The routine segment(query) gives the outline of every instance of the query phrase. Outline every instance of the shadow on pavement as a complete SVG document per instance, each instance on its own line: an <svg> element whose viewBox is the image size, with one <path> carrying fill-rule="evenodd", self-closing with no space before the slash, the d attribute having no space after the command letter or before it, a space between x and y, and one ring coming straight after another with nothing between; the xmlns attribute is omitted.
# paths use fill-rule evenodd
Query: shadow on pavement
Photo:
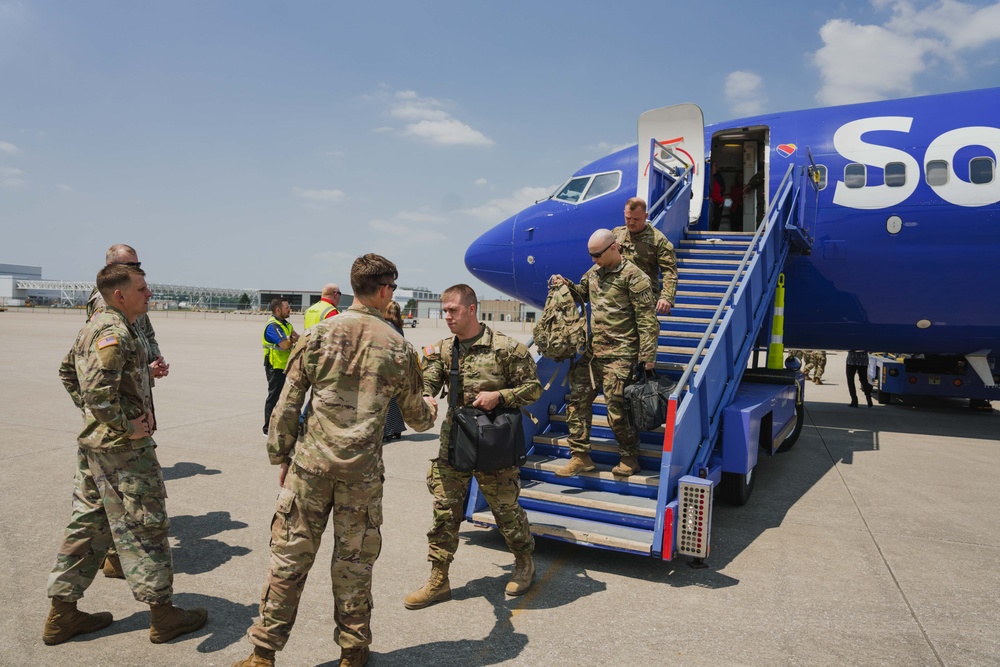
<svg viewBox="0 0 1000 667"><path fill-rule="evenodd" d="M516 659L527 645L528 635L516 631L512 620L515 611L526 609L540 609L557 607L606 589L605 583L594 580L584 574L573 588L557 598L540 589L538 584L546 575L536 570L536 586L521 598L508 598L503 591L511 575L506 574L475 579L453 590L453 600L480 598L487 600L492 606L496 622L488 635L482 638L432 642L389 652L373 654L373 661L383 666L409 667L413 665L435 665L435 667L484 666L502 663ZM335 660L322 663L315 667L332 667L339 663ZM513 562L507 569L513 572Z"/></svg>
<svg viewBox="0 0 1000 667"><path fill-rule="evenodd" d="M222 470L211 469L207 469L204 465L190 462L179 462L169 467L162 468L162 476L165 481L175 480L198 475L213 475L220 474Z"/></svg>
<svg viewBox="0 0 1000 667"><path fill-rule="evenodd" d="M250 548L240 546L231 546L219 540L208 538L212 535L227 531L246 528L246 523L232 520L229 512L217 511L201 516L186 515L171 517L170 534L178 540L172 550L175 573L199 574L211 571L224 564L234 557L243 556L251 552Z"/></svg>

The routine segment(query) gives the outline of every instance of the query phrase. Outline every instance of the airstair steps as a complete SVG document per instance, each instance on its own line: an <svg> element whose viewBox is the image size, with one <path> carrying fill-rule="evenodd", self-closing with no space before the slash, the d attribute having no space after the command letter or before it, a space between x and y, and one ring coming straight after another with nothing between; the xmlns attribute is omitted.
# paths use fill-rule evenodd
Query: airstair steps
<svg viewBox="0 0 1000 667"><path fill-rule="evenodd" d="M595 462L596 466L594 471L580 473L570 478L558 478L560 482L568 484L572 481L597 480L617 483L623 486L644 487L650 490L655 494L659 481L659 474L646 474L641 471L637 474L629 476L614 475L610 470L615 466ZM567 463L565 458L548 456L530 455L522 468L522 472L531 471L553 474Z"/></svg>
<svg viewBox="0 0 1000 667"><path fill-rule="evenodd" d="M568 454L571 449L567 435L555 432L550 432L543 435L534 436L533 442L536 446L536 452L543 452L549 455L555 455L555 453ZM619 451L617 442L613 440L591 437L590 442L591 451L617 455ZM639 457L643 458L656 459L662 458L662 445L654 445L640 441L639 450ZM603 402L603 396L598 399Z"/></svg>
<svg viewBox="0 0 1000 667"><path fill-rule="evenodd" d="M558 504L575 506L607 511L617 511L636 516L650 519L655 518L655 500L639 496L625 496L613 493L589 489L579 489L537 480L526 480L521 489L520 496Z"/></svg>
<svg viewBox="0 0 1000 667"><path fill-rule="evenodd" d="M596 427L611 428L606 416L595 414L592 417L592 427ZM550 422L566 422L567 418L565 414L554 414L549 417ZM656 429L651 430L646 432L664 434L664 427L661 426Z"/></svg>
<svg viewBox="0 0 1000 667"><path fill-rule="evenodd" d="M648 556L652 549L653 532L624 526L531 510L525 510L533 534L540 535L565 541L591 545L596 547L619 550ZM489 527L496 527L496 521L490 511L475 512L471 519L476 524Z"/></svg>

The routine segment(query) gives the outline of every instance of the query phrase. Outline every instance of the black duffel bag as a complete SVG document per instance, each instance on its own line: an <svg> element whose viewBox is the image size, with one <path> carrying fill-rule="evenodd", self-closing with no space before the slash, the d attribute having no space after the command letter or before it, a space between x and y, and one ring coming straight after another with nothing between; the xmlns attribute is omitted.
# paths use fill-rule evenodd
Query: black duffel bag
<svg viewBox="0 0 1000 667"><path fill-rule="evenodd" d="M652 431L665 423L670 395L677 383L667 376L658 375L654 370L645 371L644 364L639 363L630 377L630 383L624 388L624 406L627 418L637 431Z"/></svg>
<svg viewBox="0 0 1000 667"><path fill-rule="evenodd" d="M458 407L453 412L453 420L449 450L449 463L455 469L464 472L489 472L514 466L522 466L526 460L526 451L521 410L498 408L489 412L473 407Z"/></svg>

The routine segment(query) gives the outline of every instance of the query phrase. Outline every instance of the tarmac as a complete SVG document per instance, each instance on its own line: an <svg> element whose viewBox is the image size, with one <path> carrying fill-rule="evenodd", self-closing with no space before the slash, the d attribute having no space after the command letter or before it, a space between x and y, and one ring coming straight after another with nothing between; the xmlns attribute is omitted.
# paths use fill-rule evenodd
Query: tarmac
<svg viewBox="0 0 1000 667"><path fill-rule="evenodd" d="M805 428L790 452L760 461L754 495L744 508L716 505L708 569L541 539L537 541L535 587L520 599L503 596L514 562L498 533L466 524L451 575L454 599L416 612L403 608L403 597L424 582L428 574L425 536L432 508L424 477L437 448L436 433L412 434L385 446L384 546L374 575L373 667L522 665L583 666L611 664L748 665L1000 665L1000 412L972 413L959 401L938 400L851 409L844 384L844 353L830 353L823 386L807 384ZM40 641L48 605L46 583L70 510L79 417L56 374L84 319L81 311L0 312L0 459L2 577L0 581L0 665L87 666L230 665L250 654L245 634L255 617L267 565L269 528L278 489L276 469L267 463L261 427L266 385L259 344L264 317L153 312L151 318L171 373L154 388L159 429L155 437L168 489L177 605L209 608L206 628L160 646L148 642L149 607L135 601L124 582L98 576L79 606L86 611L111 610L116 620L109 628L50 648ZM287 648L278 654L278 666L324 666L338 664L328 570L331 550L328 531ZM424 321L406 337L419 348L448 335L443 322ZM529 336L518 323L500 326L523 341Z"/></svg>

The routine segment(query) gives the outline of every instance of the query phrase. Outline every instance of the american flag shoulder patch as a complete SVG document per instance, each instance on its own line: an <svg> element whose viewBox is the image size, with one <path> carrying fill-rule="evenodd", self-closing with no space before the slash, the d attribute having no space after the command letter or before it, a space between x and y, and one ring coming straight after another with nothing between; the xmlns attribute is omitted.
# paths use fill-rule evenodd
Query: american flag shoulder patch
<svg viewBox="0 0 1000 667"><path fill-rule="evenodd" d="M435 347L432 345L428 345L423 348L424 356L428 356L435 353Z"/></svg>
<svg viewBox="0 0 1000 667"><path fill-rule="evenodd" d="M110 334L96 341L96 346L98 350L103 349L107 347L120 344L116 336L112 334Z"/></svg>

